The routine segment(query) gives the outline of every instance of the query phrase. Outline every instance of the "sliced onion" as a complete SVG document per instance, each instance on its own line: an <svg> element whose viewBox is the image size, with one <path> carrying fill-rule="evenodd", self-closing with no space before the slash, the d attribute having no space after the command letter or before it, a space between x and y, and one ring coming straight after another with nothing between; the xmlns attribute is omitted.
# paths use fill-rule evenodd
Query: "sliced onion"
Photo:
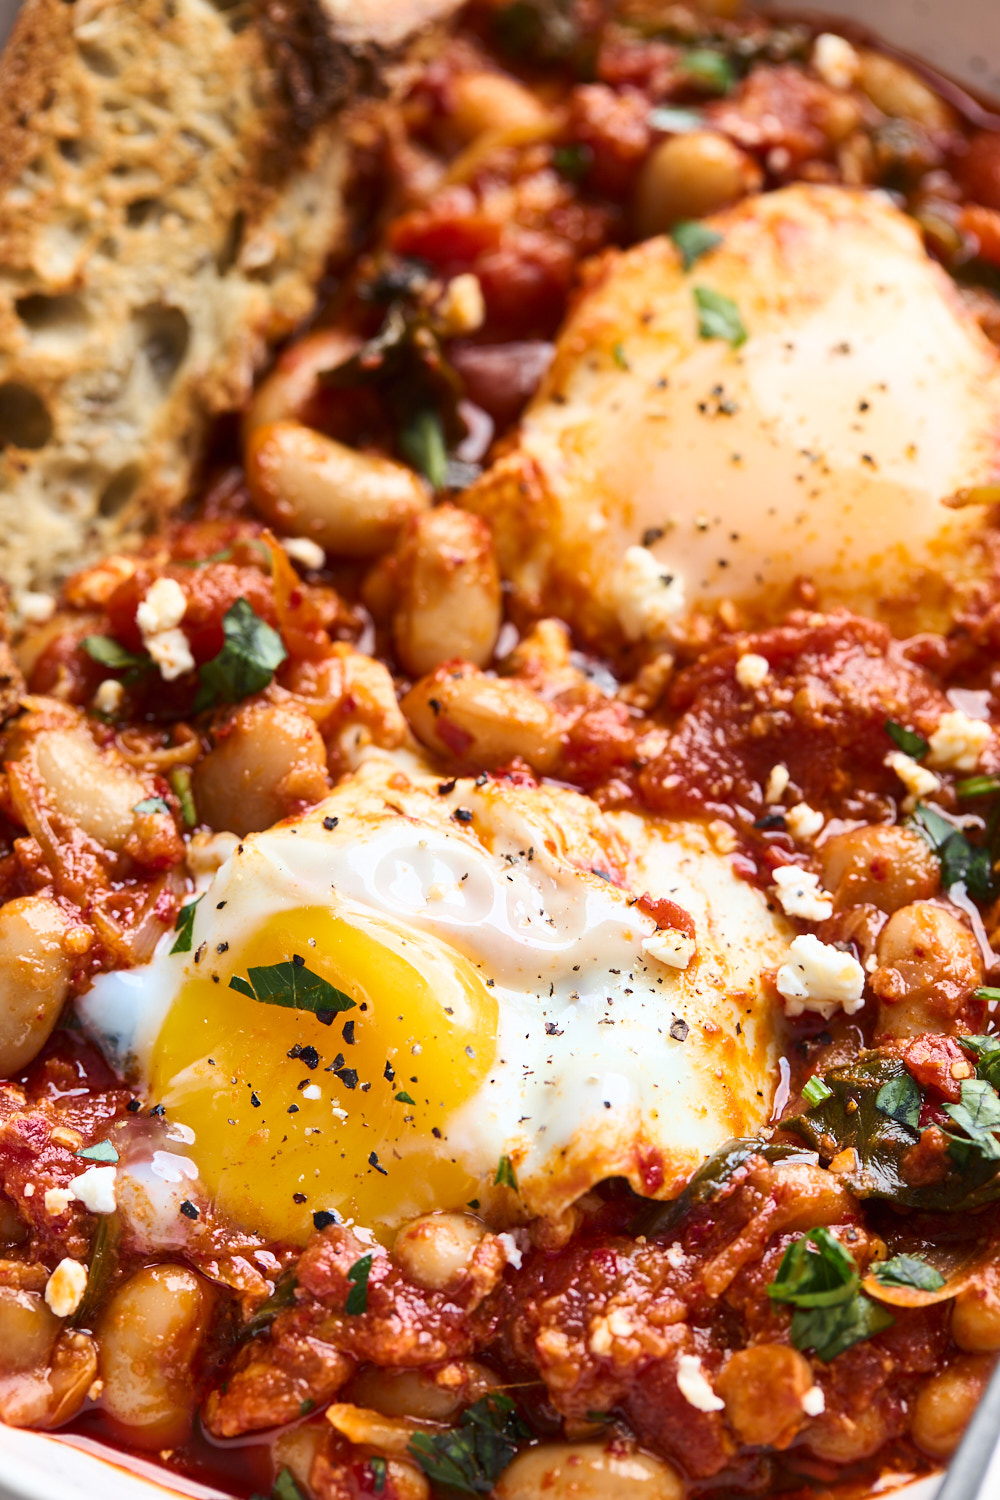
<svg viewBox="0 0 1000 1500"><path fill-rule="evenodd" d="M911 1254L918 1257L945 1278L943 1285L933 1291L922 1291L912 1287L884 1285L871 1272L863 1279L862 1288L871 1298L886 1304L902 1308L923 1308L954 1298L981 1279L986 1270L996 1262L1000 1247L993 1241L979 1242L957 1245L928 1245L923 1243L911 1249L897 1248L896 1253Z"/></svg>

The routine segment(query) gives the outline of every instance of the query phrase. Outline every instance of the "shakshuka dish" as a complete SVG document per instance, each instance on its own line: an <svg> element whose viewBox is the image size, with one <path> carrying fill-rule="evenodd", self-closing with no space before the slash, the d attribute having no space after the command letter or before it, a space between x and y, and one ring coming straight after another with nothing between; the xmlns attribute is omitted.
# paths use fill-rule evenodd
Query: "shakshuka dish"
<svg viewBox="0 0 1000 1500"><path fill-rule="evenodd" d="M198 1481L238 1497L547 1500L866 1496L946 1464L989 1382L1000 1342L1000 116L926 67L834 22L761 15L737 0L472 0L362 70L340 115L351 230L329 246L314 308L285 333L239 410L216 420L185 496L127 541L80 541L75 563L41 587L12 576L0 763L0 1420L83 1439L162 1465L162 1484ZM0 386L7 461L51 443L22 387ZM67 336L67 308L17 305L38 341ZM188 231L162 219L159 254Z"/></svg>

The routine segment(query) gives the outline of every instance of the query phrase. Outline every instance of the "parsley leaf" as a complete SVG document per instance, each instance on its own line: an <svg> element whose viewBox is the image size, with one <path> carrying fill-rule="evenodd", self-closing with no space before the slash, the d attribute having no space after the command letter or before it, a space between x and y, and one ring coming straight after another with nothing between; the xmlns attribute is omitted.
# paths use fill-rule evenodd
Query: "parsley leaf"
<svg viewBox="0 0 1000 1500"><path fill-rule="evenodd" d="M929 844L940 860L942 883L946 890L959 883L964 884L969 895L980 902L992 899L994 885L991 856L988 848L972 845L963 833L938 812L925 804L919 802L912 816L912 824Z"/></svg>
<svg viewBox="0 0 1000 1500"><path fill-rule="evenodd" d="M881 1285L913 1288L917 1290L931 1292L937 1290L945 1284L945 1278L921 1257L900 1253L886 1261L875 1264L872 1268L873 1275Z"/></svg>
<svg viewBox="0 0 1000 1500"><path fill-rule="evenodd" d="M693 291L699 318L699 337L705 340L722 339L736 349L746 342L748 333L736 304L731 298L708 287L696 286Z"/></svg>
<svg viewBox="0 0 1000 1500"><path fill-rule="evenodd" d="M119 1159L119 1153L113 1144L108 1140L96 1142L92 1145L78 1150L73 1154L78 1158L92 1162L107 1164L117 1163Z"/></svg>
<svg viewBox="0 0 1000 1500"><path fill-rule="evenodd" d="M271 1492L271 1500L303 1500L302 1494L290 1470L286 1467L281 1470L276 1479Z"/></svg>
<svg viewBox="0 0 1000 1500"><path fill-rule="evenodd" d="M695 220L685 220L675 224L670 231L670 236L679 250L685 271L689 271L695 263L710 251L723 242L723 236Z"/></svg>
<svg viewBox="0 0 1000 1500"><path fill-rule="evenodd" d="M616 341L612 347L612 355L617 368L628 371L630 367L621 341Z"/></svg>
<svg viewBox="0 0 1000 1500"><path fill-rule="evenodd" d="M914 759L919 761L929 752L929 742L916 732L906 728L893 720L887 719L884 725L886 733L899 750Z"/></svg>
<svg viewBox="0 0 1000 1500"><path fill-rule="evenodd" d="M887 1082L880 1088L876 1097L875 1106L880 1113L914 1131L918 1130L922 1099L919 1088L908 1073L903 1073Z"/></svg>
<svg viewBox="0 0 1000 1500"><path fill-rule="evenodd" d="M516 1177L512 1162L508 1155L502 1155L499 1160L494 1185L504 1185L518 1192Z"/></svg>
<svg viewBox="0 0 1000 1500"><path fill-rule="evenodd" d="M974 1053L977 1060L976 1069L979 1078L983 1079L996 1089L1000 1083L1000 1037L994 1036L958 1037L961 1044ZM976 992L977 998L1000 999L1000 991L984 990L980 989Z"/></svg>
<svg viewBox="0 0 1000 1500"><path fill-rule="evenodd" d="M149 797L134 805L133 812L141 814L156 813L170 813L169 805L161 797Z"/></svg>
<svg viewBox="0 0 1000 1500"><path fill-rule="evenodd" d="M114 638L104 635L87 635L81 642L83 649L90 657L101 665L113 671L130 671L138 673L147 670L151 664L151 658L146 654L135 654L125 649Z"/></svg>
<svg viewBox="0 0 1000 1500"><path fill-rule="evenodd" d="M822 1078L814 1076L807 1081L802 1090L802 1097L811 1107L820 1104L823 1100L832 1097L832 1091Z"/></svg>
<svg viewBox="0 0 1000 1500"><path fill-rule="evenodd" d="M368 1459L368 1464L373 1480L373 1493L384 1493L387 1476L387 1460L383 1457L375 1455Z"/></svg>
<svg viewBox="0 0 1000 1500"><path fill-rule="evenodd" d="M373 1262L373 1255L369 1253L357 1260L347 1272L347 1280L352 1284L345 1303L345 1313L352 1316L364 1314L367 1310L367 1297L368 1281Z"/></svg>
<svg viewBox="0 0 1000 1500"><path fill-rule="evenodd" d="M322 1019L355 1007L356 1002L332 984L309 969L301 956L295 954L291 960L265 966L252 966L247 969L249 982L238 975L231 976L229 987L261 1003L312 1012Z"/></svg>
<svg viewBox="0 0 1000 1500"><path fill-rule="evenodd" d="M297 1281L294 1269L284 1271L275 1282L273 1292L257 1309L244 1328L244 1337L254 1337L266 1331L270 1326L279 1312L294 1306Z"/></svg>
<svg viewBox="0 0 1000 1500"><path fill-rule="evenodd" d="M443 424L435 410L425 409L416 413L399 431L399 447L404 456L411 465L426 477L435 490L443 488L446 482L448 470L448 457Z"/></svg>
<svg viewBox="0 0 1000 1500"><path fill-rule="evenodd" d="M279 633L258 616L246 598L241 596L227 611L223 620L225 643L221 651L199 669L200 687L194 704L195 712L200 712L220 702L235 703L261 690L271 682L275 670L288 656Z"/></svg>
<svg viewBox="0 0 1000 1500"><path fill-rule="evenodd" d="M766 1288L772 1300L795 1306L790 1333L792 1344L800 1350L813 1350L819 1359L827 1363L854 1344L870 1337L891 1325L894 1320L883 1308L859 1291L860 1279L854 1259L827 1228L820 1227L794 1242L786 1250L775 1281Z"/></svg>
<svg viewBox="0 0 1000 1500"><path fill-rule="evenodd" d="M410 1440L407 1451L434 1484L448 1486L464 1494L489 1495L497 1479L516 1454L518 1443L530 1436L530 1432L518 1415L510 1398L501 1394L493 1393L474 1403L462 1413L459 1426L443 1433L428 1434L418 1433Z"/></svg>
<svg viewBox="0 0 1000 1500"><path fill-rule="evenodd" d="M680 60L680 69L687 78L707 91L715 94L724 95L730 91L735 81L735 75L731 64L723 53L709 48L695 48L686 52Z"/></svg>
<svg viewBox="0 0 1000 1500"><path fill-rule="evenodd" d="M955 785L956 794L960 797L967 798L992 795L1000 791L1000 778L990 775L983 774L964 779Z"/></svg>
<svg viewBox="0 0 1000 1500"><path fill-rule="evenodd" d="M1000 1099L995 1088L985 1079L962 1080L960 1102L956 1104L947 1103L943 1106L946 1113L969 1137L969 1143L952 1137L952 1144L958 1148L958 1159L968 1155L970 1145L983 1159L991 1161L1000 1160L1000 1144L994 1132L1000 1129Z"/></svg>
<svg viewBox="0 0 1000 1500"><path fill-rule="evenodd" d="M415 1100L405 1091L401 1090L394 1095L395 1102L400 1102L411 1106L415 1105Z"/></svg>
<svg viewBox="0 0 1000 1500"><path fill-rule="evenodd" d="M175 930L179 935L170 950L170 955L190 952L192 947L192 934L196 908L203 897L199 896L194 900L182 906L178 912L175 922Z"/></svg>

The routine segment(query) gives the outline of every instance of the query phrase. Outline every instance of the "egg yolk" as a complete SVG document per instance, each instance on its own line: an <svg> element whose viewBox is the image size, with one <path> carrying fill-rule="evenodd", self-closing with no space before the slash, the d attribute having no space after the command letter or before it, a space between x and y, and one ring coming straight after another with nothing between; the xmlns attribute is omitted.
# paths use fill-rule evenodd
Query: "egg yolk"
<svg viewBox="0 0 1000 1500"><path fill-rule="evenodd" d="M478 1180L459 1159L460 1142L448 1141L448 1118L479 1089L495 1060L497 1001L468 960L428 934L391 923L376 914L304 908L276 914L239 948L203 949L165 1019L151 1059L151 1089L173 1118L195 1131L192 1153L220 1212L245 1230L301 1244L312 1230L314 1213L328 1210L378 1230L434 1208L459 1208L475 1195ZM258 1001L229 986L231 976L296 958L355 1002L332 1017Z"/></svg>

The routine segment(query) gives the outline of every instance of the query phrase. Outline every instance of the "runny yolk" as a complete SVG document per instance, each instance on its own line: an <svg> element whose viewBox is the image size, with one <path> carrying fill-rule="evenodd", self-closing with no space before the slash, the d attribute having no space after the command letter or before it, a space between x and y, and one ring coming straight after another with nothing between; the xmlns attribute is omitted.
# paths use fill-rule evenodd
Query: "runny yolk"
<svg viewBox="0 0 1000 1500"><path fill-rule="evenodd" d="M173 1118L196 1132L192 1153L220 1212L245 1230L302 1243L312 1229L314 1212L331 1209L366 1226L388 1228L430 1208L457 1209L476 1193L477 1179L461 1159L461 1141L448 1139L448 1119L478 1090L495 1060L497 1001L468 960L430 935L396 925L376 915L302 908L272 916L245 944L219 955L207 950L177 996L159 1034L151 1062L151 1090ZM256 1001L229 987L232 974L246 978L249 968L289 961L294 955L356 1003L325 1024L313 1013Z"/></svg>

